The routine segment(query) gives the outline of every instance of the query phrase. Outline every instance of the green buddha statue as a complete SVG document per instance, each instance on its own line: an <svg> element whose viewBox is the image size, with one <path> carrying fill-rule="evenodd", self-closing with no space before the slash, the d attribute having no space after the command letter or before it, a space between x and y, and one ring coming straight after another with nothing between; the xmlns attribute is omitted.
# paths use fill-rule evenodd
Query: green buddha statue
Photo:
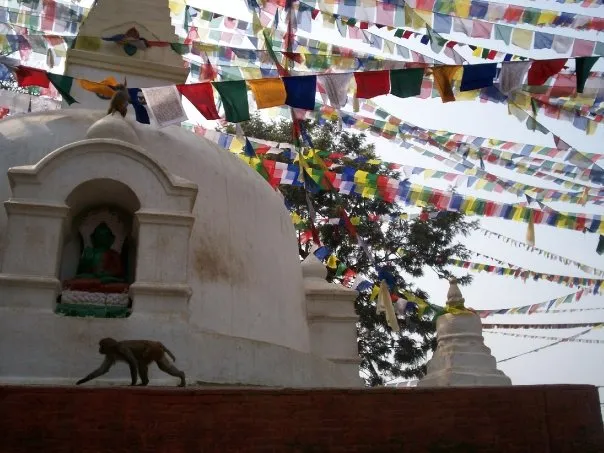
<svg viewBox="0 0 604 453"><path fill-rule="evenodd" d="M98 279L101 284L116 283L125 282L125 274L120 254L111 248L115 240L115 236L106 223L103 222L98 225L90 236L91 242L91 246L84 248L83 252L80 258L75 279Z"/></svg>

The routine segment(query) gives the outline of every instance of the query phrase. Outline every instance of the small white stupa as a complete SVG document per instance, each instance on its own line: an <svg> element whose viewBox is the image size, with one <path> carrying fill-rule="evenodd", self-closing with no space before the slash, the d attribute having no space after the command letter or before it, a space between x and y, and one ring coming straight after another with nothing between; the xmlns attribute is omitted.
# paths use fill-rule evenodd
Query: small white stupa
<svg viewBox="0 0 604 453"><path fill-rule="evenodd" d="M439 317L436 323L438 346L427 366L427 374L418 382L418 387L473 386L506 386L511 385L511 380L501 371L497 369L495 358L491 355L491 351L483 342L481 318L471 311L463 311L457 314L448 313ZM457 280L452 278L447 296L447 305L459 309L464 309L464 299L457 285Z"/></svg>

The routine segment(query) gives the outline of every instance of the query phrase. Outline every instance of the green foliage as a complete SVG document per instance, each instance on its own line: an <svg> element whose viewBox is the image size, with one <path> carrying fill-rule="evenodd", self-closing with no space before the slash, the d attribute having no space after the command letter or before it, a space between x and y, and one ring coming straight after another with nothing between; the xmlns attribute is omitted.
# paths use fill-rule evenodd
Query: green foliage
<svg viewBox="0 0 604 453"><path fill-rule="evenodd" d="M338 208L343 207L349 216L361 218L356 230L370 248L378 266L385 266L396 276L398 288L412 292L427 301L429 297L427 293L413 285L413 279L422 276L426 268L430 268L442 278L449 278L453 275L444 267L449 257L465 259L469 256L468 250L455 239L470 232L476 225L465 220L461 214L448 212L426 221L417 220L400 220L384 223L369 220L368 215L396 215L401 213L400 206L377 199L363 198L357 195L341 195L331 191L322 191L312 195L313 206L320 217L338 217ZM362 360L361 369L367 384L371 386L380 385L393 378L417 378L425 374L426 355L436 347L433 313L428 312L419 317L416 313L404 319L398 318L402 333L394 333L387 325L384 314L376 314L376 301L370 301L369 293L361 293L356 302L356 310L360 318L358 325L358 347ZM376 157L374 145L367 143L365 135L339 130L335 123L320 124L305 122L315 149L325 151L320 155L329 162L329 153L343 153L341 163L372 173L402 179L401 175L383 165L369 164L365 161ZM317 225L322 243L328 247L348 266L373 281L377 281L377 269L343 226L326 224ZM292 144L292 123L282 119L275 122L266 122L256 115L249 121L241 124L244 134L249 137ZM309 216L304 190L298 187L282 186L281 191L294 210L308 222ZM300 258L305 258L310 251L311 243L303 244L299 242ZM328 281L340 280L335 271L329 270ZM461 285L469 283L471 276L457 276ZM231 125L226 131L233 133L234 129ZM437 301L437 305L443 305L445 301ZM405 252L396 254L397 249Z"/></svg>

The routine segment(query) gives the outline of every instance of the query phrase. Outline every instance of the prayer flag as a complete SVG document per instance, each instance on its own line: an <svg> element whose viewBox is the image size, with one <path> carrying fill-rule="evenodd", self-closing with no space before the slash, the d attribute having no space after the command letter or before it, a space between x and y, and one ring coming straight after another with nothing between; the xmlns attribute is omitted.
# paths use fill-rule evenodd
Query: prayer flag
<svg viewBox="0 0 604 453"><path fill-rule="evenodd" d="M145 106L146 102L143 94L141 88L129 88L128 91L130 101L134 109L137 122L144 124L150 124L149 114Z"/></svg>
<svg viewBox="0 0 604 453"><path fill-rule="evenodd" d="M182 84L177 85L178 91L189 100L198 111L208 120L215 120L220 118L215 103L212 85L208 82L203 83L187 84L188 85Z"/></svg>
<svg viewBox="0 0 604 453"><path fill-rule="evenodd" d="M576 74L577 92L579 93L583 93L586 81L589 76L591 70L597 61L599 57L581 57L575 59Z"/></svg>
<svg viewBox="0 0 604 453"><path fill-rule="evenodd" d="M460 91L469 91L478 89L488 87L493 85L493 81L496 75L497 67L497 63L485 64L467 65L463 66L463 71L460 89Z"/></svg>
<svg viewBox="0 0 604 453"><path fill-rule="evenodd" d="M61 95L64 101L69 105L77 102L70 94L71 89L73 81L73 78L69 76L65 76L51 73L46 73L49 80Z"/></svg>
<svg viewBox="0 0 604 453"><path fill-rule="evenodd" d="M531 64L530 60L521 62L503 62L502 65L499 80L499 88L501 92L507 95L521 87L525 76Z"/></svg>
<svg viewBox="0 0 604 453"><path fill-rule="evenodd" d="M317 77L314 75L312 76L291 76L283 77L283 81L287 95L285 104L291 107L308 110L314 110L315 102Z"/></svg>
<svg viewBox="0 0 604 453"><path fill-rule="evenodd" d="M526 236L526 240L529 245L534 246L535 244L535 231L534 224L533 211L531 210L529 215L529 219Z"/></svg>
<svg viewBox="0 0 604 453"><path fill-rule="evenodd" d="M181 102L179 91L173 84L169 86L146 88L142 88L143 95L152 115L159 126L162 127L186 121L187 117Z"/></svg>
<svg viewBox="0 0 604 453"><path fill-rule="evenodd" d="M321 261L324 261L329 255L330 257L331 251L325 246L324 246L317 248L314 253L315 257Z"/></svg>
<svg viewBox="0 0 604 453"><path fill-rule="evenodd" d="M264 79L248 80L247 82L255 97L258 109L266 108L284 105L286 100L287 95L283 81L279 78L266 78Z"/></svg>
<svg viewBox="0 0 604 453"><path fill-rule="evenodd" d="M604 255L604 235L600 235L596 250L596 252L600 255Z"/></svg>
<svg viewBox="0 0 604 453"><path fill-rule="evenodd" d="M553 44L554 36L555 35L547 33L541 32L535 32L534 47L536 49L551 49Z"/></svg>
<svg viewBox="0 0 604 453"><path fill-rule="evenodd" d="M334 74L327 74L319 75L318 78L319 83L323 86L328 97L331 105L336 108L340 108L345 106L348 98L347 96L348 90L353 74L351 73L338 73Z"/></svg>
<svg viewBox="0 0 604 453"><path fill-rule="evenodd" d="M381 71L355 72L354 75L357 86L357 91L356 98L369 99L381 95L390 93L390 84L389 71L383 70Z"/></svg>
<svg viewBox="0 0 604 453"><path fill-rule="evenodd" d="M514 28L512 35L512 43L517 46L523 49L529 50L531 48L531 44L533 35L533 31L519 28Z"/></svg>
<svg viewBox="0 0 604 453"><path fill-rule="evenodd" d="M401 331L397 321L393 306L391 297L388 286L383 279L380 284L378 305L384 309L386 317L387 322L391 329L396 332Z"/></svg>
<svg viewBox="0 0 604 453"><path fill-rule="evenodd" d="M88 80L82 79L78 79L78 82L83 89L94 93L98 95L101 99L111 99L116 90L112 87L119 85L115 78L109 77L100 82L93 82Z"/></svg>
<svg viewBox="0 0 604 453"><path fill-rule="evenodd" d="M245 80L238 80L236 81L212 82L213 85L219 93L224 107L226 120L235 123L249 120L250 119L246 85Z"/></svg>
<svg viewBox="0 0 604 453"><path fill-rule="evenodd" d="M18 66L15 71L15 74L18 82L18 86L20 87L37 86L45 88L49 88L50 82L46 71L38 69L21 66Z"/></svg>
<svg viewBox="0 0 604 453"><path fill-rule="evenodd" d="M543 85L549 77L560 72L566 63L567 59L556 59L552 60L539 60L533 61L528 73L528 85Z"/></svg>
<svg viewBox="0 0 604 453"><path fill-rule="evenodd" d="M390 93L395 96L402 98L417 96L421 93L422 81L423 83L424 68L413 68L409 69L390 70Z"/></svg>
<svg viewBox="0 0 604 453"><path fill-rule="evenodd" d="M455 97L452 90L452 82L455 75L461 66L435 66L433 70L434 83L441 97L443 103L455 101Z"/></svg>

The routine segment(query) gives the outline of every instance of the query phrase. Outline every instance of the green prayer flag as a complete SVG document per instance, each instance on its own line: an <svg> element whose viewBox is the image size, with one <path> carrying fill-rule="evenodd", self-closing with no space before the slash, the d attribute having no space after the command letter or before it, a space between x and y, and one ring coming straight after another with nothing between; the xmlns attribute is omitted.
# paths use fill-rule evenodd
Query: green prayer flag
<svg viewBox="0 0 604 453"><path fill-rule="evenodd" d="M589 75L592 68L595 64L599 57L596 56L592 57L579 57L575 59L576 70L577 90L578 93L583 93L586 81Z"/></svg>
<svg viewBox="0 0 604 453"><path fill-rule="evenodd" d="M508 46L510 44L511 36L513 28L511 27L499 24L495 24L494 37L496 40L500 40L505 42Z"/></svg>
<svg viewBox="0 0 604 453"><path fill-rule="evenodd" d="M47 77L53 85L61 95L64 101L70 105L78 102L70 95L71 87L72 89L73 78L69 76L59 75L60 74L47 73Z"/></svg>
<svg viewBox="0 0 604 453"><path fill-rule="evenodd" d="M343 275L347 268L347 267L344 263L340 262L337 267L336 272L336 276L339 277Z"/></svg>
<svg viewBox="0 0 604 453"><path fill-rule="evenodd" d="M482 51L481 56L484 60L485 59L487 58L489 53L490 53L490 49L483 48Z"/></svg>
<svg viewBox="0 0 604 453"><path fill-rule="evenodd" d="M390 70L390 84L391 86L390 93L395 96L402 98L417 96L421 93L421 89L424 72L424 68L412 68L408 69Z"/></svg>
<svg viewBox="0 0 604 453"><path fill-rule="evenodd" d="M600 235L596 250L596 253L600 254L598 255L603 255L604 253L604 235Z"/></svg>
<svg viewBox="0 0 604 453"><path fill-rule="evenodd" d="M534 8L530 7L526 7L523 14L521 21L523 23L531 24L533 25L537 25L538 21L539 18L541 14L541 10Z"/></svg>
<svg viewBox="0 0 604 453"><path fill-rule="evenodd" d="M400 38L403 36L404 32L404 30L400 28L398 28L395 33L394 36Z"/></svg>
<svg viewBox="0 0 604 453"><path fill-rule="evenodd" d="M235 123L249 120L250 119L247 95L247 86L245 80L237 80L235 81L213 82L212 83L220 95L224 107L226 119L227 121Z"/></svg>

